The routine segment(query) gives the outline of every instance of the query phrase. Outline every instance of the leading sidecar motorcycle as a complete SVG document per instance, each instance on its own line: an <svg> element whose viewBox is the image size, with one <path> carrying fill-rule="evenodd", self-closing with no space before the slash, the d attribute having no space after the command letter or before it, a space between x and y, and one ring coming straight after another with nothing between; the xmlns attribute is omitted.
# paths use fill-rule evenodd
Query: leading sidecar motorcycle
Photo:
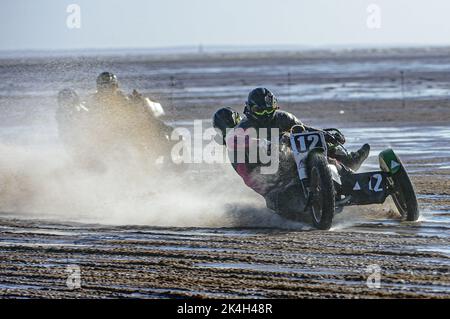
<svg viewBox="0 0 450 319"><path fill-rule="evenodd" d="M356 173L346 168L341 164L330 161L327 156L327 144L324 136L329 133L325 131L303 132L301 127L294 126L291 130L289 139L290 147L297 170L297 175L292 182L296 185L296 196L301 197L302 206L300 211L310 213L315 227L322 230L327 230L331 228L335 214L341 212L345 206L356 205L379 204L384 203L388 196L391 196L402 218L408 221L416 221L419 216L418 205L414 188L402 162L392 149L386 149L379 154L380 170L360 173Z"/></svg>

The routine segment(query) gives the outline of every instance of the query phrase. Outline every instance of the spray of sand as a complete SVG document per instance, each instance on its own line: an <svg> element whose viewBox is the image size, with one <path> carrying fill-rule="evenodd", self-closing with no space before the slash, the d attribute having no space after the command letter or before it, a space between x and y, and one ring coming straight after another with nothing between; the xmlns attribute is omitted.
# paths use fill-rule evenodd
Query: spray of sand
<svg viewBox="0 0 450 319"><path fill-rule="evenodd" d="M3 155L0 164L0 177L2 184L0 195L0 208L2 212L14 213L18 215L40 218L53 218L65 220L96 222L118 224L142 224L172 226L181 225L185 226L199 224L207 225L214 222L214 214L218 214L217 200L211 200L211 194L205 194L206 189L202 189L195 185L189 185L183 176L176 176L159 172L148 173L130 163L108 163L102 171L91 170L77 166L62 149L30 150L22 147L1 145L0 150Z"/></svg>
<svg viewBox="0 0 450 319"><path fill-rule="evenodd" d="M198 227L274 227L303 229L305 225L290 222L265 209L263 199L246 188L229 164L220 165L214 169L207 167L196 170L168 169L164 168L152 169L134 156L134 152L129 152L118 161L103 154L95 154L102 158L102 169L91 168L78 164L62 145L28 146L2 143L0 147L0 212L18 218L31 218L119 225L132 225Z"/></svg>

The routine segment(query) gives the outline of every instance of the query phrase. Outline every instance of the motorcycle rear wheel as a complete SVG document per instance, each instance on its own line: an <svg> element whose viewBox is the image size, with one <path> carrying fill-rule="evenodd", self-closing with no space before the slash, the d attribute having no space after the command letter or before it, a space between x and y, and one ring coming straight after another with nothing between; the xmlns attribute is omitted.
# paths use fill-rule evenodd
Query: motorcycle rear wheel
<svg viewBox="0 0 450 319"><path fill-rule="evenodd" d="M310 201L312 220L315 227L321 230L329 230L331 227L335 212L335 192L334 185L331 173L328 167L328 162L326 157L322 152L314 151L309 154L307 164L309 176Z"/></svg>

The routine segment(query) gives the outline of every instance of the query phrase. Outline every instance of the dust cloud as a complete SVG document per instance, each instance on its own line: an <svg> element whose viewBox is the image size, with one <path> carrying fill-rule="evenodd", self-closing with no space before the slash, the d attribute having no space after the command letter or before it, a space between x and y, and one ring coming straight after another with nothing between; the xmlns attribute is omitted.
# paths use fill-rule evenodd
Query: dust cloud
<svg viewBox="0 0 450 319"><path fill-rule="evenodd" d="M144 162L143 156L125 144L115 144L115 151L120 150L120 158L104 153L104 148L89 147L89 160L84 161L80 156L74 156L76 149L64 147L57 138L57 143L30 146L26 144L2 142L0 146L0 212L16 218L36 218L36 219L119 225L140 225L174 227L304 227L284 220L265 208L263 198L249 191L228 163L217 165L200 164L195 169L174 165L157 165L152 162ZM32 136L39 136L46 127L33 128Z"/></svg>

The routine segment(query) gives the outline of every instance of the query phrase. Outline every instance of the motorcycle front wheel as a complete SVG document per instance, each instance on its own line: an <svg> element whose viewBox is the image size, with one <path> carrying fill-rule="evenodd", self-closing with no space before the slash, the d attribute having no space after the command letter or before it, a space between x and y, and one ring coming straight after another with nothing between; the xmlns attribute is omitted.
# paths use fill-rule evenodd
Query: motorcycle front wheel
<svg viewBox="0 0 450 319"><path fill-rule="evenodd" d="M408 175L406 171L402 165L399 171L388 179L394 190L392 194L392 197L395 204L402 217L407 221L417 221L419 217L419 212L417 200L414 188Z"/></svg>
<svg viewBox="0 0 450 319"><path fill-rule="evenodd" d="M322 152L316 151L312 151L308 156L307 168L308 168L310 204L311 210L312 220L315 227L322 230L329 230L331 227L335 212L335 191L332 177L326 156Z"/></svg>

